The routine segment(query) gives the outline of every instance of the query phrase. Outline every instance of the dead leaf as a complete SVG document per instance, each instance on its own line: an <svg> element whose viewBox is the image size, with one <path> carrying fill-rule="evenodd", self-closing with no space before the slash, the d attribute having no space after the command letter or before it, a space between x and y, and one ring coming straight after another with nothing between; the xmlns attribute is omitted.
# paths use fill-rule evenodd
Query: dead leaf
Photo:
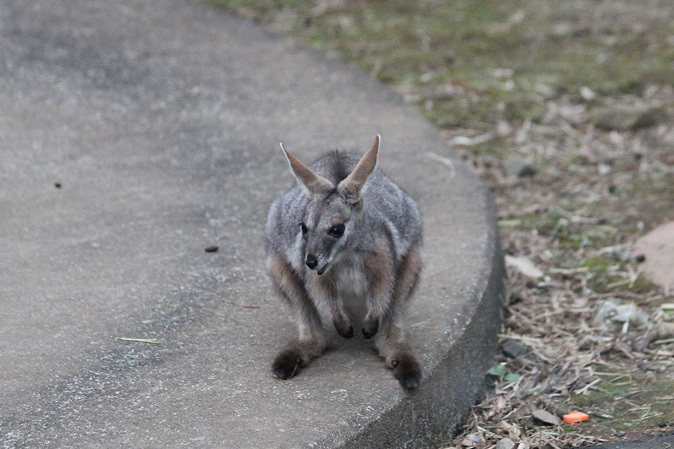
<svg viewBox="0 0 674 449"><path fill-rule="evenodd" d="M554 415L546 411L541 409L537 409L530 414L537 420L543 423L551 425L559 425L560 423L559 419Z"/></svg>
<svg viewBox="0 0 674 449"><path fill-rule="evenodd" d="M544 273L535 265L533 261L523 256L517 257L506 255L505 260L506 266L514 268L524 275L531 278L536 279L541 278Z"/></svg>

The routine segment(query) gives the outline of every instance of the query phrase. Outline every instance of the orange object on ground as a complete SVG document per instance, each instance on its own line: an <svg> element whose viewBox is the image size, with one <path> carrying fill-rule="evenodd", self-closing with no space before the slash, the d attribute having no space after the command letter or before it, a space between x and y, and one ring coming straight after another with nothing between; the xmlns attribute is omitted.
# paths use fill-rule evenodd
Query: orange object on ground
<svg viewBox="0 0 674 449"><path fill-rule="evenodd" d="M586 414L581 412L572 412L568 414L563 416L564 421L569 424L585 421L589 419L589 415Z"/></svg>

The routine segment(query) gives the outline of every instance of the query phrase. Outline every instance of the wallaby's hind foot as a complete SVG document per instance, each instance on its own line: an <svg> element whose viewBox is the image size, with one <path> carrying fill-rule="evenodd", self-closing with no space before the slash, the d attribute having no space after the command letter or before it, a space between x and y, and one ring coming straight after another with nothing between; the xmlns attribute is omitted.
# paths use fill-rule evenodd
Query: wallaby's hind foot
<svg viewBox="0 0 674 449"><path fill-rule="evenodd" d="M398 380L403 388L409 391L417 389L419 387L421 378L421 370L419 364L414 355L410 352L401 352L394 355L388 365L393 369L393 376Z"/></svg>
<svg viewBox="0 0 674 449"><path fill-rule="evenodd" d="M397 326L392 326L384 328L384 336L378 337L377 345L380 355L385 359L387 368L392 369L394 377L398 380L403 388L408 391L417 389L420 385L422 375L420 366L410 346L404 341L404 337L401 328Z"/></svg>
<svg viewBox="0 0 674 449"><path fill-rule="evenodd" d="M282 379L287 379L293 377L299 373L302 368L306 367L311 359L322 354L325 348L325 344L313 339L301 339L291 341L276 357L272 364L272 371L275 377Z"/></svg>
<svg viewBox="0 0 674 449"><path fill-rule="evenodd" d="M303 365L301 355L294 350L295 349L286 348L279 353L274 360L272 366L272 371L275 377L282 379L287 379L293 377L299 372Z"/></svg>

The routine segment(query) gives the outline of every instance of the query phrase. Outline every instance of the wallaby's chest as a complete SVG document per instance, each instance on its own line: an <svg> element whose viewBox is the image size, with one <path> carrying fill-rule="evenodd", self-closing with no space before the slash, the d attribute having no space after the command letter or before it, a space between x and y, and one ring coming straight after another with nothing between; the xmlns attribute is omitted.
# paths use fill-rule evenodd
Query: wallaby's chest
<svg viewBox="0 0 674 449"><path fill-rule="evenodd" d="M334 267L335 285L337 295L342 299L344 305L347 310L349 315L357 317L362 317L366 314L367 304L368 281L363 269L362 264L346 262Z"/></svg>

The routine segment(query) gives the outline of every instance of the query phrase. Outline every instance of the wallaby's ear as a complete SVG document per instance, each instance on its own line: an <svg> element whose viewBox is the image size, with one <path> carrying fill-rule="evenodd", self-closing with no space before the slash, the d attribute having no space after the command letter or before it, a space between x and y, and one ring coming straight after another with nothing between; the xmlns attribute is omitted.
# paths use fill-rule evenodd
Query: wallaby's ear
<svg viewBox="0 0 674 449"><path fill-rule="evenodd" d="M327 179L315 173L295 157L286 150L282 143L280 145L289 163L291 170L296 178L308 191L310 195L314 195L326 190L333 189L334 185Z"/></svg>
<svg viewBox="0 0 674 449"><path fill-rule="evenodd" d="M340 182L338 188L343 191L352 202L358 202L360 199L360 193L367 180L376 167L378 153L380 145L381 136L378 134L375 139L374 143L367 153L363 156L354 169L345 179Z"/></svg>

